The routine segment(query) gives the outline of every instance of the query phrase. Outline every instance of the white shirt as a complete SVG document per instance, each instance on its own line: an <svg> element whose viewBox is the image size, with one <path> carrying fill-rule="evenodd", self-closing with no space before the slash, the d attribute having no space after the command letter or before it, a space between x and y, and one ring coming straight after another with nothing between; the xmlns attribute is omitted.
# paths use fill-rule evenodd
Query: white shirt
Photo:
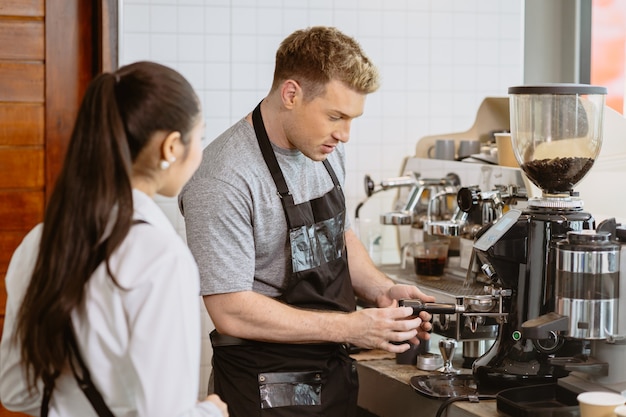
<svg viewBox="0 0 626 417"><path fill-rule="evenodd" d="M196 264L190 252L167 218L152 199L137 190L133 190L135 217L149 223L132 226L129 234L111 258L112 270L122 289L114 285L102 264L95 271L85 288L85 303L73 312L72 319L80 351L95 384L115 416L171 417L176 416L222 416L216 406L208 402L197 403L200 362L200 315L199 278ZM0 400L7 409L39 416L41 400L40 393L29 394L20 361L20 348L11 342L15 331L16 318L36 260L42 229L41 223L27 235L12 257L6 277L7 301L4 329L0 347ZM76 382L70 370L66 369L57 380L50 404L49 416L76 416L85 417L97 415Z"/></svg>

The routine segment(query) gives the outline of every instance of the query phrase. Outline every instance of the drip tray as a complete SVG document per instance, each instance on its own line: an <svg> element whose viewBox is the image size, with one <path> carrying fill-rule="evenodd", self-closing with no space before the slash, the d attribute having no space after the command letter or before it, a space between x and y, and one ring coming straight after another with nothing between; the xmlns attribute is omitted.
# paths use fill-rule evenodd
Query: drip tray
<svg viewBox="0 0 626 417"><path fill-rule="evenodd" d="M577 394L564 388L555 383L505 389L497 394L497 407L498 411L512 417L576 417L581 416L577 399Z"/></svg>
<svg viewBox="0 0 626 417"><path fill-rule="evenodd" d="M468 374L438 374L436 375L422 375L410 377L410 386L420 394L428 398L435 399L446 399L456 397L465 396L478 395L477 383L473 376Z"/></svg>

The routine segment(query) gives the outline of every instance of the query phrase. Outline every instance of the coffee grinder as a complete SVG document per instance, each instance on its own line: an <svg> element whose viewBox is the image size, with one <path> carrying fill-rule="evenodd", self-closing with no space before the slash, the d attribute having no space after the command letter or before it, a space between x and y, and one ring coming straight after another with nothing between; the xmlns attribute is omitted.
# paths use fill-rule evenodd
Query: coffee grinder
<svg viewBox="0 0 626 417"><path fill-rule="evenodd" d="M552 360L555 356L572 357L585 349L581 340L563 340L552 333L544 340L525 338L522 333L522 323L555 310L555 243L567 237L567 232L594 229L595 223L593 216L583 211L583 202L573 189L591 168L600 150L602 139L602 124L606 88L579 84L549 84L509 88L512 145L519 165L530 181L542 190L542 196L529 199L526 209L509 211L493 224L482 229L474 244L474 249L484 271L502 297L503 310L497 339L490 350L473 363L473 372L479 386L503 388L552 382L568 373L563 367L553 365Z"/></svg>

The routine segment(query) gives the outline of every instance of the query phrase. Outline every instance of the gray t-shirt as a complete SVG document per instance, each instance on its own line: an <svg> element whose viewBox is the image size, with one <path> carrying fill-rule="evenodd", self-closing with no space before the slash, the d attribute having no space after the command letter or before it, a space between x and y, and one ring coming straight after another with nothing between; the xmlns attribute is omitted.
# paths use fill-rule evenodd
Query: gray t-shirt
<svg viewBox="0 0 626 417"><path fill-rule="evenodd" d="M276 187L261 153L253 127L243 118L204 148L201 166L181 192L179 197L180 209L185 219L187 242L199 266L201 281L201 295L206 295L250 290L273 297L278 296L286 285L291 263L286 219ZM296 205L322 196L333 187L332 180L322 162L313 161L297 150L286 150L273 145L276 156ZM328 158L342 186L345 178L345 150L341 142Z"/></svg>

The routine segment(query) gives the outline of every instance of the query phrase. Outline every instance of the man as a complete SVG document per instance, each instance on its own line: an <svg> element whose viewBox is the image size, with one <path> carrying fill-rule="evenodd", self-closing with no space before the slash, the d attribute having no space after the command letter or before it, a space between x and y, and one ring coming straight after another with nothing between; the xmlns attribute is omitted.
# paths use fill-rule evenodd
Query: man
<svg viewBox="0 0 626 417"><path fill-rule="evenodd" d="M409 349L406 340L428 339L429 314L414 317L409 307L397 307L397 299L410 298L435 301L413 286L397 285L377 269L347 222L342 186L345 175L343 144L348 141L351 121L363 113L366 95L378 89L378 72L356 41L333 28L316 27L294 32L281 43L276 55L276 66L272 88L256 109L213 141L204 151L202 166L179 197L186 225L188 243L199 264L204 302L217 330L212 332L214 389L229 405L230 414L236 417L263 416L351 416L355 415L358 384L355 366L346 349L350 345L399 353ZM355 295L378 308L355 309Z"/></svg>

